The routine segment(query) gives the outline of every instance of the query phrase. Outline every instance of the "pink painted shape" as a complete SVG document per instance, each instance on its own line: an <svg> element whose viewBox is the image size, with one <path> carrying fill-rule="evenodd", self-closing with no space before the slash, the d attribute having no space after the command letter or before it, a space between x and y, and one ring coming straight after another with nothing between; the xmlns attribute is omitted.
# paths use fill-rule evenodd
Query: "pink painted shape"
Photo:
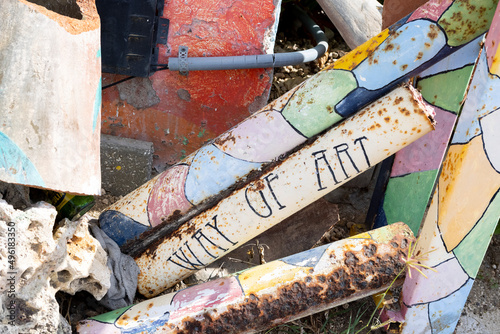
<svg viewBox="0 0 500 334"><path fill-rule="evenodd" d="M403 323L405 319L401 313L402 312L398 312L391 310L385 309L381 312L380 317L380 321L383 322L384 322L390 319L390 320Z"/></svg>
<svg viewBox="0 0 500 334"><path fill-rule="evenodd" d="M500 52L499 48L500 38L500 4L496 10L492 23L486 37L485 43L486 55L487 55L488 67L491 69L493 66L493 60ZM500 61L498 58L496 61ZM494 73L497 74L499 73Z"/></svg>
<svg viewBox="0 0 500 334"><path fill-rule="evenodd" d="M79 323L77 332L80 334L120 334L121 330L116 327L111 323L105 323L94 320L88 319L90 320L85 320Z"/></svg>
<svg viewBox="0 0 500 334"><path fill-rule="evenodd" d="M403 287L403 294L402 301L408 306L435 301L451 294L465 284L469 277L463 270L455 257L435 267L437 272L422 268L422 272L429 278L425 277L415 270L411 269L411 279L407 273Z"/></svg>
<svg viewBox="0 0 500 334"><path fill-rule="evenodd" d="M426 104L435 110L436 129L396 153L395 159L391 173L391 177L394 177L416 172L433 170L439 168L446 150L457 116L440 108Z"/></svg>
<svg viewBox="0 0 500 334"><path fill-rule="evenodd" d="M243 298L244 294L238 281L235 277L226 277L191 287L177 292L172 301L173 306L173 310L170 315L169 322L181 319L188 315L194 315L198 312L202 311L206 308L216 307L218 304L229 303L238 298Z"/></svg>
<svg viewBox="0 0 500 334"><path fill-rule="evenodd" d="M410 17L407 22L413 21L415 20L425 18L437 22L440 17L451 4L454 0L431 0L417 9L413 13Z"/></svg>
<svg viewBox="0 0 500 334"><path fill-rule="evenodd" d="M306 138L297 133L288 123L279 111L269 110L267 111L258 113L238 125L215 142L216 146L224 152L234 157L245 161L256 162L268 162L304 142Z"/></svg>
<svg viewBox="0 0 500 334"><path fill-rule="evenodd" d="M184 189L185 181L190 167L186 165L176 165L161 174L156 182L149 196L147 208L149 221L152 227L159 225L162 221L162 218L169 218L176 210L182 213L186 212L191 206L190 202L186 199Z"/></svg>

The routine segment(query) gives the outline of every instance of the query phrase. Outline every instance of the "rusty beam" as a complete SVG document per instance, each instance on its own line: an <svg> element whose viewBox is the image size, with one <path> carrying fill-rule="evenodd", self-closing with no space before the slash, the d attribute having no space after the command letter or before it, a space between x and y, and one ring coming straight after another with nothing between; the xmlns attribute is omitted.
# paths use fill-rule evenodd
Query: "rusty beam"
<svg viewBox="0 0 500 334"><path fill-rule="evenodd" d="M404 272L405 264L403 258L407 255L409 243L414 243L414 238L410 229L404 223L398 223L326 245L245 270L236 274L168 294L80 322L77 329L79 334L120 333L142 333L156 330L165 333L249 333L261 330L361 298L374 293L388 289L392 282Z"/></svg>
<svg viewBox="0 0 500 334"><path fill-rule="evenodd" d="M409 86L401 86L352 117L265 171L263 175L234 192L211 208L190 220L171 233L153 236L156 242L146 249L139 249L133 255L141 270L138 280L138 291L145 296L152 297L201 268L207 265L298 211L430 131L434 129L432 117L425 108L419 93Z"/></svg>

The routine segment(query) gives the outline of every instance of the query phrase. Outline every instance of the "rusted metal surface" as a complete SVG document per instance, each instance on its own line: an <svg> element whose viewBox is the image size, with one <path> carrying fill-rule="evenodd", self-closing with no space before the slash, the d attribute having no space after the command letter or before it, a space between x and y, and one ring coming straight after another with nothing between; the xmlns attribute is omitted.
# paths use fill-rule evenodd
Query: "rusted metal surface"
<svg viewBox="0 0 500 334"><path fill-rule="evenodd" d="M403 258L407 256L409 244L415 242L412 232L405 224L399 223L316 248L255 267L231 276L219 279L145 301L139 304L95 317L81 322L77 330L81 334L94 333L138 333L156 330L168 333L249 333L264 329L342 304L349 302L388 288L405 266Z"/></svg>
<svg viewBox="0 0 500 334"><path fill-rule="evenodd" d="M425 134L433 130L432 116L428 114L417 91L405 85L397 89L366 108L356 115L316 139L268 170L260 177L234 192L211 208L190 220L171 233L152 235L150 240L143 241L147 248L136 249L133 255L141 270L138 285L138 292L149 297L154 296L175 283L283 220L324 195ZM160 234L165 230L158 229Z"/></svg>
<svg viewBox="0 0 500 334"><path fill-rule="evenodd" d="M65 6L59 1L4 0L0 4L0 181L66 192L85 194L99 194L101 189L100 153L101 65L100 34L99 17L93 0L69 0Z"/></svg>
<svg viewBox="0 0 500 334"><path fill-rule="evenodd" d="M433 133L424 137L396 153L390 175L383 194L374 194L371 205L378 206L376 217L367 217L369 226L378 227L404 220L412 229L414 233L418 233L427 208L437 181L449 142L466 93L477 57L481 48L482 36L465 46L459 51L447 57L437 64L419 74L414 80L424 99L435 112L436 121L439 125Z"/></svg>
<svg viewBox="0 0 500 334"><path fill-rule="evenodd" d="M135 78L103 91L102 116L102 132L105 134L153 142L154 146L153 166L161 171L181 160L207 142L238 123L267 104L272 81L272 69L236 70L192 72L186 77L177 72L159 71L147 78ZM167 64L170 57L178 57L180 45L188 47L190 57L258 55L273 53L274 41L278 24L281 2L272 0L254 1L233 0L229 1L205 0L157 0L164 3L163 12L158 14L162 19L169 20L169 29L166 43L158 43L158 64ZM125 76L103 73L103 86L119 81Z"/></svg>
<svg viewBox="0 0 500 334"><path fill-rule="evenodd" d="M402 310L400 314L386 313L386 317L400 318L404 324L402 333L424 333L432 330L433 333L452 333L456 326L500 216L500 137L498 129L500 124L500 97L497 93L500 89L500 47L500 6L499 6L478 58L473 77L444 162L434 197L421 230L417 251L423 254L428 253L427 258L421 262L437 271L423 270L428 279L414 272L411 279L406 279L403 287Z"/></svg>
<svg viewBox="0 0 500 334"><path fill-rule="evenodd" d="M281 97L168 170L108 208L100 217L101 228L120 245L159 225L164 221L172 221L180 215L199 213L211 205L197 207L204 204L216 202L227 195L227 190L251 173L259 173L262 168L331 126L354 114L362 107L374 101L392 89L400 82L423 70L447 55L455 52L485 31L493 11L493 0L476 5L472 13L465 16L460 14L471 9L466 6L470 1L449 1L445 4L436 0L426 4L402 22L384 31L296 88ZM453 23L454 13L470 26L467 30L455 29ZM475 20L478 15L481 19Z"/></svg>

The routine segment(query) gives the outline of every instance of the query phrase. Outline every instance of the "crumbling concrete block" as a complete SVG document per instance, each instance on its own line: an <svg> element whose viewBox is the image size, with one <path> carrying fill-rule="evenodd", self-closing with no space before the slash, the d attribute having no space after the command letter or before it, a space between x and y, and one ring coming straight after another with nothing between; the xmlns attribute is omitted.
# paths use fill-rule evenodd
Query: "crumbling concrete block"
<svg viewBox="0 0 500 334"><path fill-rule="evenodd" d="M61 319L55 295L58 290L73 293L82 290L90 292L97 299L103 298L110 286L110 270L106 267L107 255L98 242L88 233L88 223L86 217L74 222L66 220L53 233L55 218L57 213L53 206L42 202L24 211L16 210L4 200L0 201L0 333L55 333L68 327Z"/></svg>
<svg viewBox="0 0 500 334"><path fill-rule="evenodd" d="M144 141L107 135L101 135L101 163L102 187L114 196L125 195L137 188L146 182L151 178L151 171L153 155L153 143Z"/></svg>

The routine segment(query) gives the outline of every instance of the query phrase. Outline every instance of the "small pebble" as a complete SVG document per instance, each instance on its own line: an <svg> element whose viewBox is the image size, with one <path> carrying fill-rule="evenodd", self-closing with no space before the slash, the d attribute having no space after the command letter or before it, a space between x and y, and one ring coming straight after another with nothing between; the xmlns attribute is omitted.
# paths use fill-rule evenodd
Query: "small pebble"
<svg viewBox="0 0 500 334"><path fill-rule="evenodd" d="M497 265L493 264L492 267L493 269L497 269Z"/></svg>

